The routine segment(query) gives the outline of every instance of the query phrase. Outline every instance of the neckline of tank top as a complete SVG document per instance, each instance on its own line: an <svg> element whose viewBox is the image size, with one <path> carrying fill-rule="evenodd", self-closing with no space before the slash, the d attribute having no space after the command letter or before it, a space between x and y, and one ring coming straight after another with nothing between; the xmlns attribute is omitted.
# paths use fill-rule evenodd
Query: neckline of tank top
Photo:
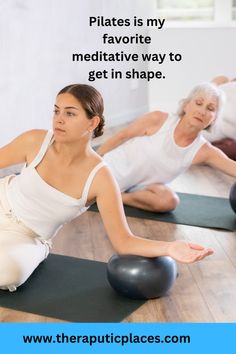
<svg viewBox="0 0 236 354"><path fill-rule="evenodd" d="M43 179L40 175L36 169L36 168L31 166L31 170L34 171L35 174L39 180L54 192L56 192L59 196L60 194L63 198L67 198L67 199L77 203L81 203L82 200L83 202L83 194L85 189L86 181L84 187L82 191L82 194L80 198L76 198L69 195L52 186ZM87 181L89 177L93 170L92 168L92 170L89 174L88 178L85 180ZM88 200L85 200L85 204L87 201Z"/></svg>
<svg viewBox="0 0 236 354"><path fill-rule="evenodd" d="M201 136L201 132L193 141L193 142L188 145L183 147L177 144L174 137L175 130L179 121L180 118L176 115L172 115L176 118L176 120L173 125L173 128L171 134L171 138L173 142L173 143L178 149L182 150L186 150L190 148L195 144L196 144L197 140L198 142Z"/></svg>
<svg viewBox="0 0 236 354"><path fill-rule="evenodd" d="M179 118L177 114L173 113L169 113L166 120L165 121L158 131L154 133L155 134L149 136L145 136L145 137L152 138L159 134L165 133L165 131L171 131L171 138L175 146L179 149L187 149L190 147L195 143L196 139L199 139L199 136L190 144L184 147L179 146L175 141L174 137L174 133L179 120ZM166 127L167 125L167 129Z"/></svg>
<svg viewBox="0 0 236 354"><path fill-rule="evenodd" d="M42 158L38 163L37 165L32 165L35 159L27 166L26 164L24 167L24 169L30 168L34 171L36 176L49 188L53 191L68 199L72 201L80 204L83 200L84 198L84 194L86 186L86 184L90 176L96 167L102 163L102 165L105 165L104 161L102 161L95 165L89 173L84 185L81 196L80 198L75 198L63 192L52 186L43 179L38 172L36 168L43 158L47 151L54 141L54 137L52 129L47 132L52 134L51 135L49 143ZM87 197L85 201L84 199L84 207L87 201ZM89 188L91 185L90 183L90 185Z"/></svg>

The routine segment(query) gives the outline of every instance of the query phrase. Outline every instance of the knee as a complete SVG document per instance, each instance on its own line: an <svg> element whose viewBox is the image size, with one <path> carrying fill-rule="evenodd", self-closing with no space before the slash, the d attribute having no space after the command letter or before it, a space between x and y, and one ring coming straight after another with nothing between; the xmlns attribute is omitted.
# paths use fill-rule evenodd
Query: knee
<svg viewBox="0 0 236 354"><path fill-rule="evenodd" d="M161 205L159 208L159 211L158 209L155 211L166 212L170 212L175 210L179 204L180 202L179 197L175 194L168 193L164 195L162 200Z"/></svg>
<svg viewBox="0 0 236 354"><path fill-rule="evenodd" d="M15 260L11 257L7 255L0 253L0 288L7 288L11 289L12 288L17 287L21 284L22 272L19 266Z"/></svg>
<svg viewBox="0 0 236 354"><path fill-rule="evenodd" d="M154 197L152 198L151 203L151 207L153 211L158 212L167 212L172 211L176 209L180 202L178 195L174 192L166 187L161 185L156 185L158 186L152 185L149 189L153 194Z"/></svg>
<svg viewBox="0 0 236 354"><path fill-rule="evenodd" d="M180 202L180 200L177 194L175 193L172 194L167 197L167 204L168 210L166 211L171 211L175 210L178 206Z"/></svg>

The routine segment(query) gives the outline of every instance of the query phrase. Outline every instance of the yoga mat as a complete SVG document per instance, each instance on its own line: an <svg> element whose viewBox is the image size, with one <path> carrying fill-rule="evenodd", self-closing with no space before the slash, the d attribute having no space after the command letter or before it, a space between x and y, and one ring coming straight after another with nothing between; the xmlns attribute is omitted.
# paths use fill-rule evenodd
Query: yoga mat
<svg viewBox="0 0 236 354"><path fill-rule="evenodd" d="M146 301L140 300L132 300L117 294L110 286L107 280L106 273L106 263L95 261L79 259L71 257L50 254L46 260L39 266L28 280L14 292L0 290L0 306L22 311L46 316L73 322L117 322L121 321L143 304Z"/></svg>
<svg viewBox="0 0 236 354"><path fill-rule="evenodd" d="M145 211L144 210L127 206L124 206L126 216L167 222L172 223L187 225L202 227L222 229L232 231L236 230L236 215L231 208L228 199L224 198L213 197L182 193L178 193L180 200L179 206L172 212L161 213ZM95 204L90 207L89 211L98 211L96 204Z"/></svg>

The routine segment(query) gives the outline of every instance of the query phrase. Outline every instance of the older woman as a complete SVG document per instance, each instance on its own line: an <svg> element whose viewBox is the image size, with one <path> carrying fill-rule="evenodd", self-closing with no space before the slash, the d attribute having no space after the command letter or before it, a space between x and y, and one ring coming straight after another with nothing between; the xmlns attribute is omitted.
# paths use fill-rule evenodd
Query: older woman
<svg viewBox="0 0 236 354"><path fill-rule="evenodd" d="M149 257L168 255L181 262L188 263L199 260L212 253L212 249L206 249L201 246L181 241L168 242L147 240L133 235L128 226L124 215L120 192L109 170L104 164L101 158L90 146L91 136L101 136L104 124L103 113L103 101L99 92L89 85L69 85L61 90L56 98L53 121L53 131L34 130L23 133L8 145L0 149L0 168L6 167L13 164L24 163L24 167L20 174L8 176L1 180L0 185L0 288L13 291L25 281L39 264L47 257L51 240L61 226L86 211L92 203L96 200L108 235L117 253L141 255Z"/></svg>
<svg viewBox="0 0 236 354"><path fill-rule="evenodd" d="M211 83L204 83L195 87L190 93L187 98L182 100L177 114L170 114L158 111L149 113L135 121L109 139L97 151L100 155L104 155L104 159L111 169L118 182L122 195L123 203L132 206L147 210L164 212L174 210L179 202L178 196L166 185L192 165L201 164L207 164L229 175L236 177L236 162L232 161L218 149L214 147L202 136L201 132L209 128L215 121L222 107L223 93L217 86Z"/></svg>

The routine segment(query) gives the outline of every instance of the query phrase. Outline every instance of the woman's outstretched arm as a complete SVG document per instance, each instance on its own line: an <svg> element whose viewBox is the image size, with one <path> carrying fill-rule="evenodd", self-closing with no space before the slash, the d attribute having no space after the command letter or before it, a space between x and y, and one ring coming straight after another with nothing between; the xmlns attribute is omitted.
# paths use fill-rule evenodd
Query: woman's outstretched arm
<svg viewBox="0 0 236 354"><path fill-rule="evenodd" d="M203 146L197 154L194 160L194 164L206 164L212 167L217 169L226 174L235 178L236 178L236 162L227 156L219 149L211 145L210 143L207 143L203 145Z"/></svg>
<svg viewBox="0 0 236 354"><path fill-rule="evenodd" d="M97 153L102 156L130 139L135 137L154 134L158 129L158 127L162 124L164 119L166 119L167 115L166 113L158 111L154 111L156 112L151 112L144 115L131 123L126 127L122 129L115 134L104 143L98 148Z"/></svg>
<svg viewBox="0 0 236 354"><path fill-rule="evenodd" d="M213 250L202 246L183 241L178 241L170 242L150 240L134 235L130 230L124 213L120 191L108 168L103 168L95 178L94 183L95 192L97 196L96 200L106 231L115 250L121 254L128 254L139 255L148 257L165 256L170 256L176 260L183 263L189 263L201 260L205 257L212 254Z"/></svg>

